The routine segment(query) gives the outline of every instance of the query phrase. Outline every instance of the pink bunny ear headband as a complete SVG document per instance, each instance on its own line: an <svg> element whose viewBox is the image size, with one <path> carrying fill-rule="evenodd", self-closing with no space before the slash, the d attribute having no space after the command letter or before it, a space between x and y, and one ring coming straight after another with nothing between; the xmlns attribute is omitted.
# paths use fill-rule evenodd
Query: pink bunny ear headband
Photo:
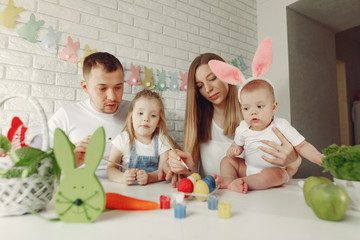
<svg viewBox="0 0 360 240"><path fill-rule="evenodd" d="M273 84L269 80L262 77L264 75L268 72L272 63L272 43L271 39L267 36L260 44L255 54L252 64L252 68L253 76L247 79L243 75L240 70L232 65L226 63L221 61L215 60L211 60L208 64L213 73L221 80L227 83L235 85L240 85L238 92L238 98L240 103L240 93L244 86L250 82L256 80L262 80L268 82L274 88Z"/></svg>

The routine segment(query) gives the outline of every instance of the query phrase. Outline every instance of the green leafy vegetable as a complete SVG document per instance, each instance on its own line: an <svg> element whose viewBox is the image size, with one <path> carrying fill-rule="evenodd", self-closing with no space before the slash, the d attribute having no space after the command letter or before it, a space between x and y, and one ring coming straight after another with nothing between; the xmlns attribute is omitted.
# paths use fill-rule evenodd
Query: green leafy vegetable
<svg viewBox="0 0 360 240"><path fill-rule="evenodd" d="M6 151L4 152L9 152L11 149L11 143L6 136L5 136L1 134L0 135L0 148L4 149Z"/></svg>
<svg viewBox="0 0 360 240"><path fill-rule="evenodd" d="M0 177L9 179L10 178L25 178L30 176L36 173L38 169L40 162L46 158L50 158L52 163L52 167L47 170L46 174L54 174L56 175L58 182L61 174L61 170L55 159L54 155L53 150L46 152L42 151L42 150L30 147L23 147L9 153L9 155L12 161L15 162L14 168L7 170L0 170Z"/></svg>
<svg viewBox="0 0 360 240"><path fill-rule="evenodd" d="M333 144L322 150L323 153L326 157L322 160L322 164L321 164L324 168L324 172L330 171L330 172L335 178L353 181L360 181L360 145L350 146L340 146Z"/></svg>

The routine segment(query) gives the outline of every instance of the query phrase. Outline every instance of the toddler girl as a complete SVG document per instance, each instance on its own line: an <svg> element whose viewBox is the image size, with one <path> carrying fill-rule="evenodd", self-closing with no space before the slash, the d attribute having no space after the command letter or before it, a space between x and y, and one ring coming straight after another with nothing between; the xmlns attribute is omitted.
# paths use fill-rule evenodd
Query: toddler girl
<svg viewBox="0 0 360 240"><path fill-rule="evenodd" d="M169 145L173 147L175 143L169 136L167 132L167 126L165 118L164 107L160 96L156 93L146 89L138 92L131 104L126 120L124 129L112 142L113 145L110 154L110 161L107 168L108 180L131 185L137 180L138 184L143 185L154 182L160 181L158 174L159 164L165 169L163 166L167 164ZM120 164L125 167L119 168L115 163Z"/></svg>

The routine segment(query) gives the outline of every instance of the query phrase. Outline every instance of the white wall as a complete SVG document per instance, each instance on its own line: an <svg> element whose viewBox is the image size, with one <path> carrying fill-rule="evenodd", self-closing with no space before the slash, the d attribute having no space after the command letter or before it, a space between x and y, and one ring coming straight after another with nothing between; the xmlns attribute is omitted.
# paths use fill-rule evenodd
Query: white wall
<svg viewBox="0 0 360 240"><path fill-rule="evenodd" d="M290 107L289 75L288 53L287 22L286 6L287 6L297 1L298 0L258 0L257 3L258 29L258 40L260 41L268 36L272 38L273 44L273 64L266 76L269 79L274 83L276 99L279 103L277 113L278 116L291 120Z"/></svg>
<svg viewBox="0 0 360 240"><path fill-rule="evenodd" d="M46 21L38 33L38 42L46 35L48 26L52 26L57 31L63 32L58 42L58 51L62 50L67 42L67 37L71 36L74 41L80 41L80 49L77 53L78 59L83 57L85 44L98 51L107 51L118 57L122 62L126 62L125 81L130 73L130 63L142 66L142 79L144 75L144 66L162 70L166 70L168 82L168 71L174 72L187 71L192 60L200 53L209 52L217 53L228 61L242 54L245 58L245 62L249 66L257 45L257 11L256 0L213 0L209 1L191 0L104 0L100 1L90 0L14 0L15 6L26 9L18 15L15 29L8 29L0 24L0 97L15 94L29 94L39 99L49 118L62 104L69 104L86 97L80 87L81 71L76 64L66 62L58 58L56 54L50 54L40 49L35 43L31 43L19 37L15 31L27 22L31 13L35 14L36 20ZM186 93L167 91L161 93L165 103L167 119L172 136L181 144L182 138ZM29 133L38 131L38 118L29 106L21 100L6 103L0 115L0 125L3 134L6 134L13 116L17 115L28 125L33 126ZM125 83L125 99L131 100L140 87L132 87ZM9 0L0 0L0 13L6 6ZM154 73L153 80L157 82L157 77Z"/></svg>

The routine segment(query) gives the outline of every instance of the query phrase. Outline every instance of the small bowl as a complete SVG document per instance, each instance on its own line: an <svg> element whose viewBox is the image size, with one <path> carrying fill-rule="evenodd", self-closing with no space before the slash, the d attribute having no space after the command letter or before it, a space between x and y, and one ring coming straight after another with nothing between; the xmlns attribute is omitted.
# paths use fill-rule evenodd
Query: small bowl
<svg viewBox="0 0 360 240"><path fill-rule="evenodd" d="M360 211L360 181L352 181L334 178L334 181L336 185L341 187L345 189L347 191L349 198L350 202L350 206L353 210Z"/></svg>

